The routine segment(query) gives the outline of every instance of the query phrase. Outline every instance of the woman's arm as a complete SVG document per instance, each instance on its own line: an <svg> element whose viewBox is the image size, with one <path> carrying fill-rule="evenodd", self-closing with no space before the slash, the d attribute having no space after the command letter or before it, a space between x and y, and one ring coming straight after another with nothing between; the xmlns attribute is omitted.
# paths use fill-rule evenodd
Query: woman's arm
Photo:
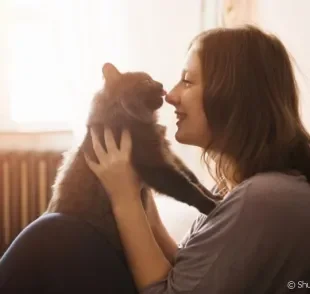
<svg viewBox="0 0 310 294"><path fill-rule="evenodd" d="M152 228L152 231L156 240L158 244L162 250L165 256L173 266L174 263L176 254L178 250L178 248L177 244L172 237L171 237L163 223L161 221L161 223L157 225L158 226Z"/></svg>
<svg viewBox="0 0 310 294"><path fill-rule="evenodd" d="M113 210L122 241L124 246L127 258L129 264L137 286L140 289L144 288L152 283L157 282L166 278L171 268L171 265L155 239L145 213L141 200L136 196L128 195L128 191L126 199L131 199L131 201L123 201L113 206ZM157 233L160 241L170 256L173 247L170 241L166 243L167 235L160 230ZM136 198L136 202L132 200Z"/></svg>
<svg viewBox="0 0 310 294"><path fill-rule="evenodd" d="M147 193L146 198L147 196L146 203L146 212L147 218L155 238L159 246L162 250L165 256L171 264L173 264L178 248L177 244L173 238L171 237L163 223L158 212L154 197L152 192L149 188L146 193Z"/></svg>

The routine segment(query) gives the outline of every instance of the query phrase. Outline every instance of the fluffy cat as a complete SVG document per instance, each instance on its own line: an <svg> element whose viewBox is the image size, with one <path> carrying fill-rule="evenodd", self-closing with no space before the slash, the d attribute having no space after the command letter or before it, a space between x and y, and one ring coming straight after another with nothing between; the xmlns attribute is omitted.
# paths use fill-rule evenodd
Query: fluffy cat
<svg viewBox="0 0 310 294"><path fill-rule="evenodd" d="M53 195L46 212L61 212L83 218L104 234L116 249L122 250L115 221L111 211L110 203L104 188L96 177L88 167L83 156L84 150L92 160L97 161L91 143L89 127L92 127L97 134L104 149L105 147L103 127L110 127L119 148L121 131L125 127L129 129L132 137L132 162L138 174L146 185L141 194L142 200L145 204L144 198L149 188L195 207L201 212L207 214L214 208L219 199L214 196L199 182L197 178L171 150L169 143L165 138L165 127L157 123L157 116L156 111L163 105L163 88L162 84L152 79L148 74L141 72L134 72L120 73L113 64L106 63L103 68L103 72L105 83L103 88L94 96L87 122L88 130L82 143L77 150L70 151L64 158L62 166L58 171L53 189Z"/></svg>

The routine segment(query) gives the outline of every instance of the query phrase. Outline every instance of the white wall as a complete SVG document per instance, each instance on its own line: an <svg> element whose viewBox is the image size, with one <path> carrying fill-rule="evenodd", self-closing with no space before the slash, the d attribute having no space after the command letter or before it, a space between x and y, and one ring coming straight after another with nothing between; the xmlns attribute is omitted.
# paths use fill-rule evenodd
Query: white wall
<svg viewBox="0 0 310 294"><path fill-rule="evenodd" d="M257 0L257 13L254 22L261 27L266 30L277 35L282 41L296 61L297 66L296 74L301 92L301 111L303 120L308 130L310 131L310 49L310 20L309 16L310 6L310 1L306 0L300 0L296 1L292 0Z"/></svg>

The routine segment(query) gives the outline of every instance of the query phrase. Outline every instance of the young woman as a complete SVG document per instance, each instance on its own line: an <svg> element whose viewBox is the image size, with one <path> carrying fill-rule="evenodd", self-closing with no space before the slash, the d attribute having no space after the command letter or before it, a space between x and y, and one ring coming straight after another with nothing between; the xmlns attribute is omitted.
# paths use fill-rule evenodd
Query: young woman
<svg viewBox="0 0 310 294"><path fill-rule="evenodd" d="M215 164L214 178L217 182L217 190L224 198L209 216L200 215L181 244L176 244L168 234L156 211L156 206L150 195L147 214L143 208L140 198L141 183L130 162L131 148L130 134L125 130L119 150L116 145L113 136L108 129L105 134L107 153L103 149L93 133L93 146L100 163L95 163L86 158L89 165L110 194L113 210L129 264L137 287L143 294L164 293L202 293L289 293L292 288L298 288L300 293L305 293L310 286L310 146L310 136L301 122L297 87L289 55L280 40L252 26L240 28L211 30L198 35L190 45L180 81L166 96L166 101L176 108L178 129L175 135L178 142L201 147L209 167L211 159ZM120 186L118 178L123 178Z"/></svg>

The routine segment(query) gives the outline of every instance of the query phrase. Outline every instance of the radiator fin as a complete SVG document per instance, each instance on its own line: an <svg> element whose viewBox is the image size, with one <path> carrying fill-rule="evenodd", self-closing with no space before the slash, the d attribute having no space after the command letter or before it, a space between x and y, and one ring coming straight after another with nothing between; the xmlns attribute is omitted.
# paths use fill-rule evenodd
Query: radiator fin
<svg viewBox="0 0 310 294"><path fill-rule="evenodd" d="M62 152L15 151L10 152L1 152L0 155L0 243L0 256L1 256L21 230L38 217L46 210L52 192L51 187L53 185L57 171L62 159Z"/></svg>

